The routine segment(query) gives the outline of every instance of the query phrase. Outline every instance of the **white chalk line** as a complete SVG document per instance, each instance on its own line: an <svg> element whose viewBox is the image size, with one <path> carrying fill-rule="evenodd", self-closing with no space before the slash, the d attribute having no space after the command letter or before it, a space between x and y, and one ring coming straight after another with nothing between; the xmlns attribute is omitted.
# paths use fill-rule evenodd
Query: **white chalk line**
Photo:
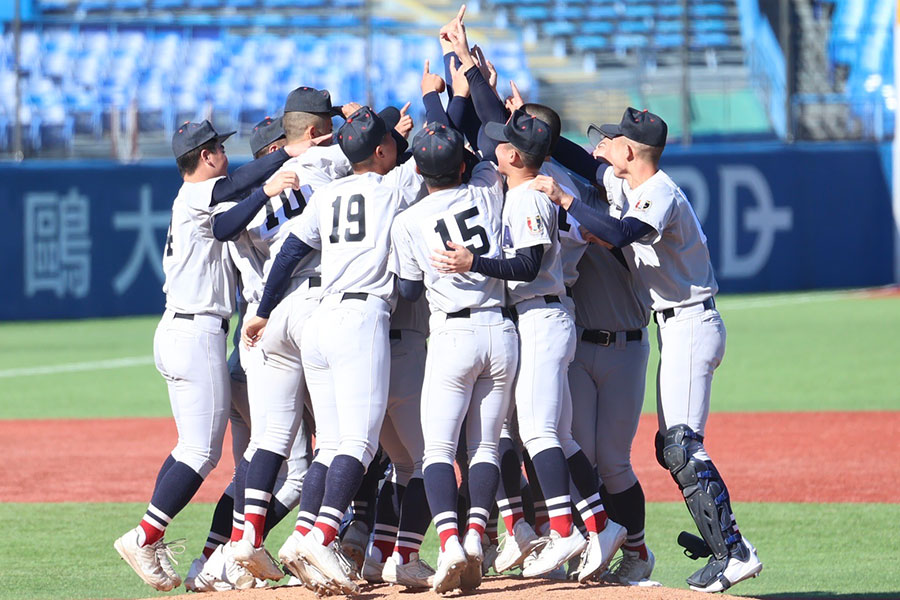
<svg viewBox="0 0 900 600"><path fill-rule="evenodd" d="M153 356L136 356L114 359L60 364L35 367L28 367L0 370L0 378L22 377L40 375L50 375L62 373L80 372L124 368L154 364Z"/></svg>

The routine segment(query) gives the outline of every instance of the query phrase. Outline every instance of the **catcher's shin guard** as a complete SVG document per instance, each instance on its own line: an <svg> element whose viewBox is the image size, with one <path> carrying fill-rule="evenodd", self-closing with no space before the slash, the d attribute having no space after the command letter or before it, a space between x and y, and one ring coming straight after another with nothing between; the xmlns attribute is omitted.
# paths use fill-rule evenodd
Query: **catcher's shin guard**
<svg viewBox="0 0 900 600"><path fill-rule="evenodd" d="M687 506L697 526L700 533L716 560L726 562L731 549L741 547L741 536L735 523L727 489L712 461L700 459L695 456L703 447L700 437L687 425L679 424L668 429L665 435L663 454L666 465L682 491Z"/></svg>

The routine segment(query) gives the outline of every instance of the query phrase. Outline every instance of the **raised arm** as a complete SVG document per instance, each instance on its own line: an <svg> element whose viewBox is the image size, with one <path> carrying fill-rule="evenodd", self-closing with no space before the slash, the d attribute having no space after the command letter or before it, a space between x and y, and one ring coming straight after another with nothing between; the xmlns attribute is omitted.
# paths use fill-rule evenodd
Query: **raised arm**
<svg viewBox="0 0 900 600"><path fill-rule="evenodd" d="M260 209L264 206L269 199L288 189L299 190L299 177L294 171L283 171L274 175L269 182L253 191L250 196L226 211L214 217L213 228L213 236L220 241L227 241L234 240L247 226Z"/></svg>

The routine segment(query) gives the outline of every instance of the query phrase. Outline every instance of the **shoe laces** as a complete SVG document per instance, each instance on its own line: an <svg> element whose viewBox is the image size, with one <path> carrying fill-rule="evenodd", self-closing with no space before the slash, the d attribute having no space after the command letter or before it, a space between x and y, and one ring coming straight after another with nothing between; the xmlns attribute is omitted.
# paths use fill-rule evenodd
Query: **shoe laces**
<svg viewBox="0 0 900 600"><path fill-rule="evenodd" d="M175 555L182 555L185 551L186 538L180 538L167 543L161 539L154 544L153 547L160 562L166 561L178 565L178 561L175 557Z"/></svg>
<svg viewBox="0 0 900 600"><path fill-rule="evenodd" d="M413 576L418 577L426 578L435 574L435 570L423 560L419 559L409 563L408 562L409 570Z"/></svg>

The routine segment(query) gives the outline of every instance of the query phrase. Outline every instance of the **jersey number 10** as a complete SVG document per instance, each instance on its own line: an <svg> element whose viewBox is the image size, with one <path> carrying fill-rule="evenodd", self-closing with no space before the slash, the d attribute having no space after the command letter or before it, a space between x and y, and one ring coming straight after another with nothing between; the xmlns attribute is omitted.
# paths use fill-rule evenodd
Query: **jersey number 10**
<svg viewBox="0 0 900 600"><path fill-rule="evenodd" d="M490 243L485 229L480 225L468 225L466 221L480 215L477 205L466 210L456 213L453 217L463 243L467 249L475 255L484 255L490 251ZM434 230L441 238L444 246L447 250L451 249L447 243L451 241L458 242L450 233L446 219L442 218L437 220ZM477 244L465 244L477 237Z"/></svg>

